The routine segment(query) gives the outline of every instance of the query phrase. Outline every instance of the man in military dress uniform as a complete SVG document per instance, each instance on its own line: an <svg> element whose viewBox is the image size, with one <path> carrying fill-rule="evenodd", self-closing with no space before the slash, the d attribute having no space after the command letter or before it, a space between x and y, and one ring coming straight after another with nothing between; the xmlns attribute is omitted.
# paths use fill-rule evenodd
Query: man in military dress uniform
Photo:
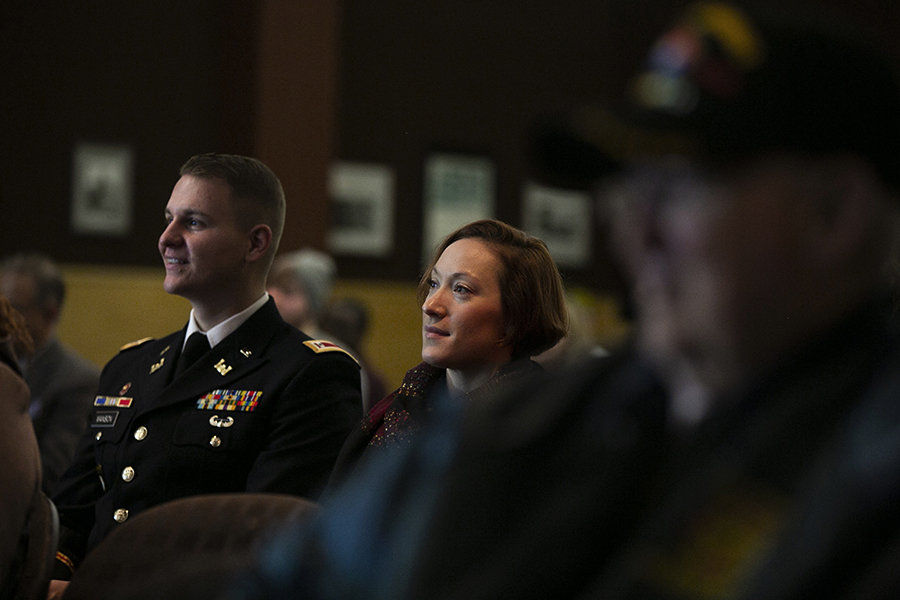
<svg viewBox="0 0 900 600"><path fill-rule="evenodd" d="M314 340L282 320L272 299L265 292L266 279L283 229L285 200L278 178L263 163L247 157L208 154L191 158L183 167L165 210L166 225L158 244L166 269L164 290L187 298L193 306L186 328L159 340L146 339L127 345L104 367L87 432L79 446L73 466L64 474L55 496L62 527L57 569L59 577L76 569L83 556L117 526L147 508L189 495L248 491L284 493L316 498L352 425L360 418L360 380L358 364L335 344Z"/></svg>

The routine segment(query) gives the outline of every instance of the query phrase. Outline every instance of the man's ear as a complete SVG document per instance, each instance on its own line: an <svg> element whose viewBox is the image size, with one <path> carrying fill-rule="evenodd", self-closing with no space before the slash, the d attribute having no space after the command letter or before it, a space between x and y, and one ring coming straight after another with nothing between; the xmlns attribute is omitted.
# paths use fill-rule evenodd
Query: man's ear
<svg viewBox="0 0 900 600"><path fill-rule="evenodd" d="M41 315L45 323L48 328L55 326L59 319L61 311L61 307L56 302L49 302L40 308Z"/></svg>
<svg viewBox="0 0 900 600"><path fill-rule="evenodd" d="M848 156L840 156L824 161L822 166L821 179L822 185L814 213L811 231L817 258L830 265L850 258L869 237L878 214L878 206L883 192L872 168L864 160Z"/></svg>
<svg viewBox="0 0 900 600"><path fill-rule="evenodd" d="M273 237L272 231L268 225L260 224L255 226L249 231L248 236L249 246L245 258L249 262L255 262L266 256L272 243Z"/></svg>

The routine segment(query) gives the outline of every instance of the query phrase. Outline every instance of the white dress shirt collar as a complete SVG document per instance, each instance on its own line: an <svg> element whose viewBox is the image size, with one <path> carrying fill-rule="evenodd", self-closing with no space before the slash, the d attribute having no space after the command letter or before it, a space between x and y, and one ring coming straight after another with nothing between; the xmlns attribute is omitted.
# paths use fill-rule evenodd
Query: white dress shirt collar
<svg viewBox="0 0 900 600"><path fill-rule="evenodd" d="M256 301L246 309L236 314L215 326L208 331L203 332L196 320L193 309L190 314L184 343L190 338L191 334L198 331L206 334L210 347L214 347L216 345L237 329L268 301L269 297L268 293L264 292L263 296Z"/></svg>

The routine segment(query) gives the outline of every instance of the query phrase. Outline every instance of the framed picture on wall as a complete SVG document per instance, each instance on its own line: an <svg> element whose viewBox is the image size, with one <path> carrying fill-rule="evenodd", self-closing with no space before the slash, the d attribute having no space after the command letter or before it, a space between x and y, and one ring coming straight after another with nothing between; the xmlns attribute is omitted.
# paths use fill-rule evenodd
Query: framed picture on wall
<svg viewBox="0 0 900 600"><path fill-rule="evenodd" d="M331 168L329 176L329 192L331 197L332 225L328 239L329 250L336 255L355 255L377 257L387 257L393 252L393 232L395 185L395 172L389 167L377 164L352 162L339 162Z"/></svg>
<svg viewBox="0 0 900 600"><path fill-rule="evenodd" d="M133 180L134 159L132 149L125 145L80 143L74 148L73 161L73 195L71 209L71 226L74 233L84 235L125 236L130 232L132 224Z"/></svg>
<svg viewBox="0 0 900 600"><path fill-rule="evenodd" d="M551 254L560 267L579 269L587 268L590 264L592 255L591 225L592 221L591 198L589 194L570 190L551 188L531 182L525 184L523 195L523 227L527 232L540 238L546 243Z"/></svg>
<svg viewBox="0 0 900 600"><path fill-rule="evenodd" d="M495 167L492 160L486 157L462 154L436 153L426 159L424 170L423 229L423 259L427 260L436 245L447 235L465 223L494 216L496 178Z"/></svg>

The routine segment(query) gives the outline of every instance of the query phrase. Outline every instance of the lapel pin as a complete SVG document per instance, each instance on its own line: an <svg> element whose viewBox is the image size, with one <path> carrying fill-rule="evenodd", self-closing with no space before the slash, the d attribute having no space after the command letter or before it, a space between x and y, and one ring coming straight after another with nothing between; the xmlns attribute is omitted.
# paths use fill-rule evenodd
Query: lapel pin
<svg viewBox="0 0 900 600"><path fill-rule="evenodd" d="M162 355L169 351L170 347L171 346L166 346L160 353L160 355Z"/></svg>
<svg viewBox="0 0 900 600"><path fill-rule="evenodd" d="M221 428L227 428L231 427L234 423L234 418L230 416L222 417L218 415L213 415L209 420L210 425L214 427Z"/></svg>
<svg viewBox="0 0 900 600"><path fill-rule="evenodd" d="M150 374L154 373L160 368L164 365L165 359L166 358L162 358L159 362L151 366L150 370Z"/></svg>
<svg viewBox="0 0 900 600"><path fill-rule="evenodd" d="M119 395L123 396L127 393L131 386L131 382L127 382L121 389Z"/></svg>
<svg viewBox="0 0 900 600"><path fill-rule="evenodd" d="M250 349L244 347L240 349L240 353L244 356L248 358L250 357L252 353Z"/></svg>
<svg viewBox="0 0 900 600"><path fill-rule="evenodd" d="M225 365L224 359L220 359L219 362L214 365L214 367L220 374L220 375L224 376L233 369L231 368L233 367Z"/></svg>

